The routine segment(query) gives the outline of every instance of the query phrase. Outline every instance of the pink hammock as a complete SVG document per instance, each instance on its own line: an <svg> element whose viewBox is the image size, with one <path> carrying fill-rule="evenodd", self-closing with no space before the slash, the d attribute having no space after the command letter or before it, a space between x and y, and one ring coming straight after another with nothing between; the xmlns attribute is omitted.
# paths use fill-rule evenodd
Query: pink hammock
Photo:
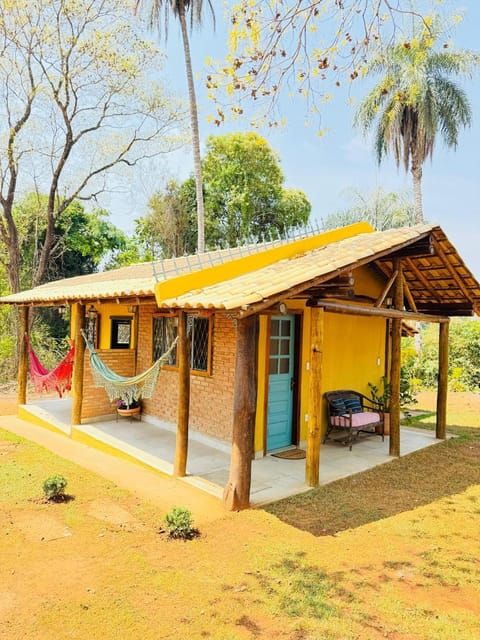
<svg viewBox="0 0 480 640"><path fill-rule="evenodd" d="M73 344L66 355L62 360L52 371L48 371L42 364L35 353L27 335L25 333L25 339L28 345L30 365L29 366L30 376L33 382L36 393L57 391L61 398L64 392L71 390L71 383L75 349Z"/></svg>

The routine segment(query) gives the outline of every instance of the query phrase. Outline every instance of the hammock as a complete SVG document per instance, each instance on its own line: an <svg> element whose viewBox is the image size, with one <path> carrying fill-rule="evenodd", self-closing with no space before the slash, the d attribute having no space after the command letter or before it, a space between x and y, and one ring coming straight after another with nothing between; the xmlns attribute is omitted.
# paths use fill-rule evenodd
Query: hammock
<svg viewBox="0 0 480 640"><path fill-rule="evenodd" d="M151 398L158 379L160 371L176 345L178 336L173 342L165 353L148 369L142 373L132 377L124 377L117 374L110 369L101 359L88 339L83 331L82 332L86 346L90 353L90 363L95 387L104 387L110 400L120 399L125 405L130 405L134 401L138 401L140 397Z"/></svg>
<svg viewBox="0 0 480 640"><path fill-rule="evenodd" d="M74 360L75 347L73 345L66 355L61 361L53 370L49 371L43 366L34 351L27 334L25 334L25 339L27 343L29 354L29 368L30 376L34 384L34 388L37 393L57 391L61 399L64 392L71 390L71 383Z"/></svg>

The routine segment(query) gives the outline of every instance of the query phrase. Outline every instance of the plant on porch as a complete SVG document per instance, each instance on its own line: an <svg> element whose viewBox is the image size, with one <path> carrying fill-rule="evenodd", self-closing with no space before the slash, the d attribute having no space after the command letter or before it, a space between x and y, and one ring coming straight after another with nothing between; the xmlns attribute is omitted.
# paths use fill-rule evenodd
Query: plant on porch
<svg viewBox="0 0 480 640"><path fill-rule="evenodd" d="M370 390L371 399L382 407L384 414L383 431L384 435L390 435L390 409L391 385L386 376L382 376L381 380L382 390L376 385L371 382L368 382L368 386Z"/></svg>

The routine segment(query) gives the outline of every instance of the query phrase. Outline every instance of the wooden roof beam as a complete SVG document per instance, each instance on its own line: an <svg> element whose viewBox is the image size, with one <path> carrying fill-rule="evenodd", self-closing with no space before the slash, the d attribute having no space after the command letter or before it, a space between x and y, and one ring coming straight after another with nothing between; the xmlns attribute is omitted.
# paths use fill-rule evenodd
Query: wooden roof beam
<svg viewBox="0 0 480 640"><path fill-rule="evenodd" d="M436 322L440 323L449 322L448 316L411 312L402 310L381 308L338 303L325 300L316 299L307 301L307 306L314 307L322 307L327 312L374 317L392 318L417 321Z"/></svg>
<svg viewBox="0 0 480 640"><path fill-rule="evenodd" d="M433 243L433 238L432 233L418 240L391 253L383 259L390 259L410 257L430 257L436 252Z"/></svg>

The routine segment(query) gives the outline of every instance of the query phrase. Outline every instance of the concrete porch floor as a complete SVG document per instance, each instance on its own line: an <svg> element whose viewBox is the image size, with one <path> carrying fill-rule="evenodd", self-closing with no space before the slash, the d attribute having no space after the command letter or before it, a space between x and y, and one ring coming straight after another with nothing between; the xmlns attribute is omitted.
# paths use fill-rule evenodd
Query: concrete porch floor
<svg viewBox="0 0 480 640"><path fill-rule="evenodd" d="M66 398L40 400L20 407L19 416L30 421L43 424L94 447L104 449L115 455L126 456L166 475L172 475L175 447L175 425L162 422L150 416L143 416L141 421L122 418L79 425L72 429L70 424L71 399ZM258 506L311 489L305 483L305 459L295 460L278 458L268 455L252 461L251 505ZM345 445L329 442L321 446L320 457L320 484L325 484L393 460L388 454L388 435L383 443L380 436L361 436L351 451ZM230 446L226 443L191 432L189 440L187 475L183 480L220 498L229 476ZM439 442L433 432L401 427L401 453L404 455Z"/></svg>

